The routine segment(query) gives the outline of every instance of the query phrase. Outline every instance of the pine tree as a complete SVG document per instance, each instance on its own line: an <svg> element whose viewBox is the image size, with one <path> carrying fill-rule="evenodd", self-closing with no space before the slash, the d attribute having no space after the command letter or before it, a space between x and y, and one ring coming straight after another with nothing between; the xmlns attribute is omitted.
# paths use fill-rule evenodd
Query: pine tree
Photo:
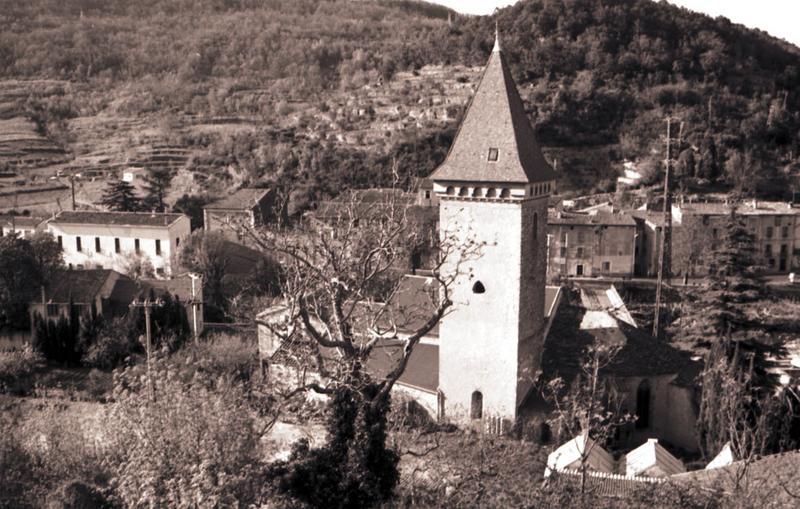
<svg viewBox="0 0 800 509"><path fill-rule="evenodd" d="M775 349L766 340L768 336L760 323L747 317L746 306L763 297L764 283L758 275L754 255L755 236L747 230L742 218L733 207L727 219L721 244L713 253L708 276L703 288L696 293L694 301L685 308L677 338L693 350L703 352L707 355L716 345L723 344L729 357L744 365L752 365L754 380L761 385L771 385L766 371L767 363L766 357Z"/></svg>
<svg viewBox="0 0 800 509"><path fill-rule="evenodd" d="M171 170L167 168L148 168L147 172L144 177L145 183L145 188L147 195L144 201L148 208L157 207L158 211L164 211L164 198L166 193L170 186L173 176Z"/></svg>
<svg viewBox="0 0 800 509"><path fill-rule="evenodd" d="M129 183L121 179L110 182L103 195L101 203L113 211L126 211L128 212L141 210L141 199L135 194L133 186Z"/></svg>

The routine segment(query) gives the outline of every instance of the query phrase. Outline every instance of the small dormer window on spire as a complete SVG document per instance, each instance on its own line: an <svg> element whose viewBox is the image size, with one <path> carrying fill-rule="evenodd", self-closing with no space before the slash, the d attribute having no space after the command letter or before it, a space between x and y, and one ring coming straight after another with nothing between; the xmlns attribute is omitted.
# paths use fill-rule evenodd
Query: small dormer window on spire
<svg viewBox="0 0 800 509"><path fill-rule="evenodd" d="M489 148L488 157L488 161L491 162L495 162L498 160L499 152L497 148Z"/></svg>

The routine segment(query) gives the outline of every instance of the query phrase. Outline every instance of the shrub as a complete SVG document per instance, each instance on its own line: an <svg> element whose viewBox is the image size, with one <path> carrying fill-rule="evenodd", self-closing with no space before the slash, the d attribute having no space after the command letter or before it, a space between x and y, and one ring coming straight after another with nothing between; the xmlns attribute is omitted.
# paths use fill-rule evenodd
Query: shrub
<svg viewBox="0 0 800 509"><path fill-rule="evenodd" d="M131 332L128 320L124 318L117 318L104 324L97 333L94 343L89 345L82 361L86 365L102 369L111 369L118 366L133 353L141 349Z"/></svg>
<svg viewBox="0 0 800 509"><path fill-rule="evenodd" d="M31 375L44 364L43 357L31 345L26 345L21 349L4 352L0 352L0 393L4 393L25 394L32 384Z"/></svg>
<svg viewBox="0 0 800 509"><path fill-rule="evenodd" d="M261 480L258 474L260 463L260 434L256 421L246 406L244 389L224 376L214 379L197 374L187 381L165 359L152 362L153 397L149 395L147 379L138 369L127 369L117 374L114 392L115 401L107 416L107 427L114 430L111 440L109 463L113 471L112 486L124 506L180 507L215 507L246 506L257 501Z"/></svg>

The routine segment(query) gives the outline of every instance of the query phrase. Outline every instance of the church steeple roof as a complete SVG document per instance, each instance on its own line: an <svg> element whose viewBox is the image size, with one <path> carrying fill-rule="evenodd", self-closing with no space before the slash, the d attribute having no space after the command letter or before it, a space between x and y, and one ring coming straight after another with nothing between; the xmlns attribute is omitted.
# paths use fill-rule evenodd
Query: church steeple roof
<svg viewBox="0 0 800 509"><path fill-rule="evenodd" d="M472 98L446 159L431 176L432 180L510 183L530 183L554 180L556 175L544 158L526 114L522 102L501 48L499 38L496 33L495 44L475 93Z"/></svg>

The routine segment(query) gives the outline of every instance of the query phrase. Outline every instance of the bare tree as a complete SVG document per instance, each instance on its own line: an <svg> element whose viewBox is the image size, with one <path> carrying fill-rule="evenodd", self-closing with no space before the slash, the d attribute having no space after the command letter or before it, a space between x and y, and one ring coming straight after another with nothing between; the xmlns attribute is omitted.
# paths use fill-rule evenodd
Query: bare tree
<svg viewBox="0 0 800 509"><path fill-rule="evenodd" d="M595 343L587 348L578 373L568 387L563 377L552 379L544 388L544 396L552 404L554 412L548 424L556 431L556 437L568 436L571 440L581 435L582 439L576 446L580 456L580 494L586 493L586 481L589 468L589 460L595 447L599 444L607 443L615 434L617 429L635 420L634 416L623 411L623 398L610 379L602 377L601 371L613 362L620 347Z"/></svg>
<svg viewBox="0 0 800 509"><path fill-rule="evenodd" d="M283 266L282 285L283 309L278 320L260 321L280 344L284 361L295 365L299 380L290 394L310 390L331 396L329 442L325 459L335 469L326 472L339 480L341 503L372 504L387 497L396 482L396 454L386 449L386 418L392 389L403 373L416 346L436 325L452 306L451 290L457 278L465 272L465 262L480 255L481 245L469 240L469 233L459 229L441 234L424 284L417 288L408 288L402 276L412 247L419 244L421 233L409 218L409 207L400 193L391 192L381 202L365 204L354 194L339 202L336 214L324 223L309 221L291 230L272 230L243 227L241 231L252 244L279 257ZM370 368L371 361L382 356L384 369L376 371Z"/></svg>
<svg viewBox="0 0 800 509"><path fill-rule="evenodd" d="M790 433L786 428L793 417L794 411L792 403L795 399L781 389L774 393L767 389L755 385L753 379L753 358L751 354L749 370L744 369L737 358L741 354L737 344L731 360L727 355L728 345L718 344L709 352L702 378L702 388L700 408L697 423L702 454L709 460L726 446L730 447L734 462L727 470L734 493L748 490L748 469L761 456L784 449L788 444L784 438Z"/></svg>

